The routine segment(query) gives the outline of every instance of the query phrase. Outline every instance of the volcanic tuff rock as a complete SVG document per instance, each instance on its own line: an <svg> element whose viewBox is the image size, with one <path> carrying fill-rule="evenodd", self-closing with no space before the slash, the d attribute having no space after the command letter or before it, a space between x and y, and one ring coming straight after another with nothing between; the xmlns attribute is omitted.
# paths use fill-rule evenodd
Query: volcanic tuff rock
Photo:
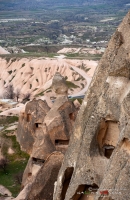
<svg viewBox="0 0 130 200"><path fill-rule="evenodd" d="M59 59L53 58L54 59L40 57L42 58L20 58L16 57L10 58L6 57L4 58L0 58L0 97L4 98L2 97L5 92L7 86L8 88L9 84L12 84L14 88L14 92L17 92L17 90L20 90L21 94L31 93L31 96L39 95L40 97L44 92L44 95L51 96L51 88L50 88L52 81L52 79L55 73L58 72L68 79L66 80L74 83L77 87L72 89L74 90L73 91L69 89L69 94L71 94L81 90L82 86L81 84L87 85L86 84L86 80L83 80L81 75L72 69L71 67L74 66L78 68L84 63L85 68L83 69L85 70L89 68L91 69L87 72L83 72L91 76L93 76L95 70L97 65L97 61L85 60L84 61L80 60ZM22 94L21 97L19 98L22 98Z"/></svg>
<svg viewBox="0 0 130 200"><path fill-rule="evenodd" d="M18 126L17 133L17 139L20 145L22 150L26 151L27 153L31 154L33 146L33 144L35 140L35 132L37 123L41 123L42 124L47 113L50 109L47 104L46 101L38 100L32 100L26 104L25 111L20 113Z"/></svg>
<svg viewBox="0 0 130 200"><path fill-rule="evenodd" d="M67 93L68 89L65 83L64 78L59 74L55 74L53 81L53 86L54 90L58 87L58 95L51 109L50 109L45 101L39 100L33 100L26 104L25 112L20 115L18 128L17 133L17 138L23 150L27 151L31 155L23 175L22 186L22 191L16 199L20 199L21 198L30 200L32 199L39 200L44 198L46 200L51 200L53 197L54 182L56 181L59 169L60 169L64 155L68 146L70 136L72 132L73 126L77 112L77 110L74 105L73 102L68 100Z"/></svg>
<svg viewBox="0 0 130 200"><path fill-rule="evenodd" d="M53 200L102 200L123 200L121 199L129 200L130 188L130 158L129 160L130 152L130 12L129 12L112 37L106 50L99 64L77 117L75 124L73 133L71 136L69 147L67 150L62 166L59 173L57 182L55 184L56 186Z"/></svg>
<svg viewBox="0 0 130 200"><path fill-rule="evenodd" d="M61 76L59 72L56 72L56 73L53 79L52 86L53 89L57 95L59 94L60 95L64 95L68 94L68 88L66 84L66 82L64 78L64 77Z"/></svg>

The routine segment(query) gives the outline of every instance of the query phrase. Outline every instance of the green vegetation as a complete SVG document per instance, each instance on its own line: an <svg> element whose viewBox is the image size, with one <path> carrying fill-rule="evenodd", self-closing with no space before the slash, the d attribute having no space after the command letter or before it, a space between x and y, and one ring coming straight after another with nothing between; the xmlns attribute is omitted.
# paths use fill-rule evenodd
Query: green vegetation
<svg viewBox="0 0 130 200"><path fill-rule="evenodd" d="M44 91L41 92L36 95L37 96L43 96L44 95Z"/></svg>
<svg viewBox="0 0 130 200"><path fill-rule="evenodd" d="M72 88L78 88L80 87L76 85L70 81L66 81L66 83L69 89Z"/></svg>
<svg viewBox="0 0 130 200"><path fill-rule="evenodd" d="M130 7L128 4L130 0L100 0L96 1L84 0L62 1L58 0L54 1L54 0L49 1L45 0L39 1L34 0L27 6L26 1L17 0L17 3L12 0L11 1L7 0L6 1L2 0L0 8L0 22L1 20L0 26L1 46L21 46L25 51L30 52L43 52L47 54L51 52L57 52L59 47L55 46L60 43L60 44L64 44L62 39L60 39L60 33L64 34L67 36L75 35L78 39L72 44L86 44L86 40L90 39L92 43L92 41L102 41L100 40L108 41L113 33L116 29L122 19L126 14ZM53 44L53 50L49 51L48 45ZM10 21L6 22L2 19L13 19ZM27 46L29 44L34 44L35 48L34 49L31 45ZM40 43L45 47L38 47ZM107 21L111 16L113 19ZM24 15L24 21L19 19L23 18ZM107 20L102 22L101 20Z"/></svg>
<svg viewBox="0 0 130 200"><path fill-rule="evenodd" d="M0 125L7 125L18 121L18 117L16 116L8 116L6 117L0 117Z"/></svg>
<svg viewBox="0 0 130 200"><path fill-rule="evenodd" d="M0 184L6 187L10 190L14 197L16 197L18 194L20 190L20 185L16 182L14 177L20 172L23 172L27 164L27 160L23 160L19 161L9 162L6 168L6 172L3 172L3 170L0 170Z"/></svg>
<svg viewBox="0 0 130 200"><path fill-rule="evenodd" d="M16 139L16 136L15 135L9 136L8 137L8 133L11 133L11 131L5 131L2 133L2 137L5 138L9 140L11 139L12 148L14 149L15 153L10 155L10 154L7 153L8 148L8 144L6 147L6 144L3 148L3 150L4 156L10 161L8 162L13 162L17 160L28 160L29 156L28 154L22 151L21 152L20 146Z"/></svg>
<svg viewBox="0 0 130 200"><path fill-rule="evenodd" d="M29 160L29 155L26 153L22 151L21 152L20 146L16 139L16 137L15 135L11 135L12 131L9 131L5 130L11 124L18 121L18 117L16 116L13 116L9 117L1 117L0 120L0 125L5 127L6 128L2 131L0 132L0 136L3 140L4 141L4 145L2 147L2 152L5 157L7 160L7 165L5 169L5 171L1 169L0 170L0 184L4 186L10 190L14 197L16 197L20 191L20 184L18 184L15 178L19 173L23 173L24 170L27 164L28 158ZM14 152L13 154L9 154L8 152L8 148L10 147L12 148Z"/></svg>

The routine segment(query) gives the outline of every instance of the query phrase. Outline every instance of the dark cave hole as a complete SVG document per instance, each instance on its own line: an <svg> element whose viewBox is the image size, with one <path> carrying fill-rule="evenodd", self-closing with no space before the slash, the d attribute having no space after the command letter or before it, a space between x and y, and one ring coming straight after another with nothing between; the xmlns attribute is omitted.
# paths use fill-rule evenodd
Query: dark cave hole
<svg viewBox="0 0 130 200"><path fill-rule="evenodd" d="M43 159L42 159L32 157L32 160L33 164L42 164L46 161Z"/></svg>
<svg viewBox="0 0 130 200"><path fill-rule="evenodd" d="M71 179L74 169L73 167L70 167L66 169L65 172L64 176L63 185L61 196L61 200L64 200L65 198L66 193L70 183Z"/></svg>
<svg viewBox="0 0 130 200"><path fill-rule="evenodd" d="M69 116L70 119L74 121L75 119L74 113L70 113Z"/></svg>
<svg viewBox="0 0 130 200"><path fill-rule="evenodd" d="M98 131L97 140L98 144L101 155L103 155L107 158L110 159L111 156L117 144L119 136L119 131L118 122L116 121L111 120L107 120L103 119L100 124L99 133Z"/></svg>
<svg viewBox="0 0 130 200"><path fill-rule="evenodd" d="M29 174L28 172L28 177L32 176L32 175L31 171Z"/></svg>
<svg viewBox="0 0 130 200"><path fill-rule="evenodd" d="M103 146L104 152L104 156L109 159L110 158L112 154L114 149L115 149L115 147L110 145L105 145Z"/></svg>
<svg viewBox="0 0 130 200"><path fill-rule="evenodd" d="M69 144L69 140L55 140L55 144L56 146L63 145L68 145Z"/></svg>
<svg viewBox="0 0 130 200"><path fill-rule="evenodd" d="M41 123L35 123L35 127L38 128L41 126Z"/></svg>

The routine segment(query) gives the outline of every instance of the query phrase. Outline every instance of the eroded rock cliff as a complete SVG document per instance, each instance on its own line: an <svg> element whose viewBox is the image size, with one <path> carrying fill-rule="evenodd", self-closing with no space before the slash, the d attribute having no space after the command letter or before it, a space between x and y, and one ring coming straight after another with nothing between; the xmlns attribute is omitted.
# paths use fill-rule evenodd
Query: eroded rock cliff
<svg viewBox="0 0 130 200"><path fill-rule="evenodd" d="M72 101L68 101L68 88L66 84L65 79L59 73L55 73L52 84L57 96L53 105L51 109L47 105L46 101L38 100L33 100L26 104L25 112L22 112L19 118L19 123L17 133L17 138L19 142L22 149L30 154L30 158L24 172L22 183L22 190L16 199L33 200L38 200L42 199L46 200L50 200L53 198L54 182L56 181L58 173L62 163L64 155L68 147L70 136L71 135L75 119L77 114L77 110Z"/></svg>
<svg viewBox="0 0 130 200"><path fill-rule="evenodd" d="M129 12L112 37L104 54L99 64L77 117L75 124L73 133L71 136L69 147L67 151L57 179L53 200L118 200L123 200L121 199L129 200L129 195L130 191L129 187L130 183L130 164L129 160L130 148L130 12Z"/></svg>

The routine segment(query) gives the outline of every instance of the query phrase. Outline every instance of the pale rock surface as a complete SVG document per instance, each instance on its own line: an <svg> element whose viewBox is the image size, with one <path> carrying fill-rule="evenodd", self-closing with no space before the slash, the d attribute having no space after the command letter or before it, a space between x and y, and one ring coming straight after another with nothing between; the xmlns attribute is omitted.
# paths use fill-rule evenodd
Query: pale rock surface
<svg viewBox="0 0 130 200"><path fill-rule="evenodd" d="M0 71L1 69L0 78L0 96L2 97L6 87L11 83L14 87L15 91L18 89L20 89L21 94L27 94L25 93L29 92L33 95L31 96L40 95L41 91L42 92L47 95L51 95L51 91L47 91L47 89L51 86L52 80L53 77L56 72L59 72L62 76L67 77L67 80L73 82L77 85L78 83L79 88L73 88L73 94L77 89L80 90L81 86L78 82L81 83L86 84L86 81L82 80L81 79L81 75L77 73L75 75L75 71L71 69L71 66L76 66L78 67L82 65L82 62L84 62L85 68L90 68L90 69L87 73L91 72L91 75L93 75L97 65L97 61L90 61L92 62L85 60L86 61L76 60L71 61L67 59L56 59L34 58L22 58L20 59L16 58L12 58L9 60L6 58L0 58ZM79 77L81 81L74 81L78 79ZM71 92L71 90L68 91Z"/></svg>
<svg viewBox="0 0 130 200"><path fill-rule="evenodd" d="M12 196L11 192L6 188L2 185L0 185L0 194L4 196Z"/></svg>
<svg viewBox="0 0 130 200"><path fill-rule="evenodd" d="M0 54L10 54L10 53L0 46Z"/></svg>

